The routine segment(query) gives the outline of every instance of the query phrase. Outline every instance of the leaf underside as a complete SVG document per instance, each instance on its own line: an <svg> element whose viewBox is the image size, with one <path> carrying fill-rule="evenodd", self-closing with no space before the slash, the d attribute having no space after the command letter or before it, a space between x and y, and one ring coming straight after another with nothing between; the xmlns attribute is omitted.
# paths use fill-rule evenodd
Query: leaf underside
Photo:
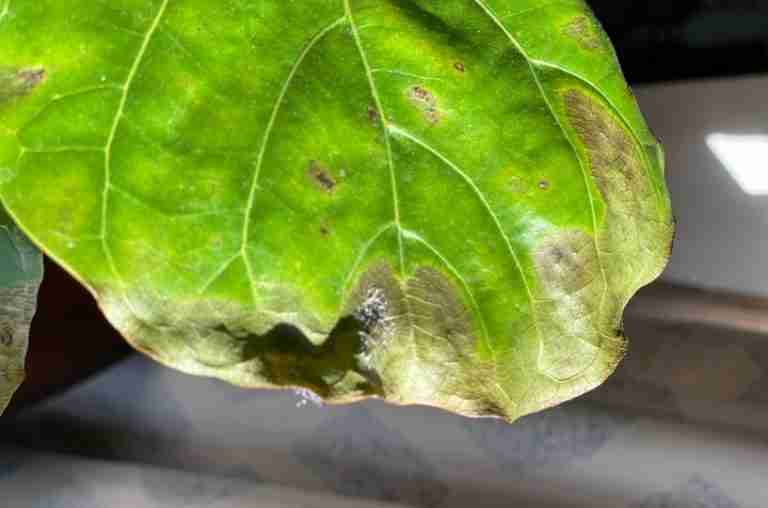
<svg viewBox="0 0 768 508"><path fill-rule="evenodd" d="M631 294L657 276L666 262L672 231L661 149L647 127L621 74L610 43L582 0L337 0L204 2L200 0L0 1L0 67L11 90L9 106L0 106L0 195L13 216L31 238L93 291L108 318L136 348L173 367L245 386L303 386L336 403L377 395L396 403L434 405L469 416L492 415L511 419L570 399L600 384L615 368L625 349L620 317Z"/></svg>
<svg viewBox="0 0 768 508"><path fill-rule="evenodd" d="M5 410L13 395L23 380L30 325L35 311L37 291L42 277L42 256L13 223L1 206L0 208L0 415Z"/></svg>

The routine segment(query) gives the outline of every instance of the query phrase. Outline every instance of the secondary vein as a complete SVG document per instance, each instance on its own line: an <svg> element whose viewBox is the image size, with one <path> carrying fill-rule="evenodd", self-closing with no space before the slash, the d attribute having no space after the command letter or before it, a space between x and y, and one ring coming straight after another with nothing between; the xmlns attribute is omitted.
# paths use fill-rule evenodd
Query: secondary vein
<svg viewBox="0 0 768 508"><path fill-rule="evenodd" d="M108 229L107 222L107 217L111 176L111 151L121 119L122 119L131 87L152 38L157 29L168 6L170 0L163 0L153 21L145 34L140 47L134 60L124 84L122 94L108 136L105 148L104 169L104 184L102 198L101 224L100 235L104 253L111 270L116 277L120 278L112 253L107 240Z"/></svg>
<svg viewBox="0 0 768 508"><path fill-rule="evenodd" d="M596 210L587 172L572 139L568 134L548 97L539 77L533 61L524 48L494 12L481 0L472 0L503 33L523 57L527 64L532 77L542 98L555 122L563 133L578 161L585 185L594 230L593 241L603 281L603 292L601 298L600 306L602 309L603 301L608 291L608 279L601 258L601 250L597 239L598 225ZM535 317L533 306L533 299L531 294L531 307Z"/></svg>
<svg viewBox="0 0 768 508"><path fill-rule="evenodd" d="M254 275L246 251L252 210L254 205L256 192L259 188L258 181L266 151L278 114L291 84L299 68L313 47L331 31L346 21L346 17L341 17L317 33L306 45L298 56L291 68L276 99L261 142L255 165L246 206L242 232L240 254L243 258L248 274L255 303Z"/></svg>
<svg viewBox="0 0 768 508"><path fill-rule="evenodd" d="M374 80L372 68L369 63L351 10L350 0L345 0L345 11L350 23L352 34L359 52L366 74L377 112L382 125L387 160L390 176L393 199L394 217L394 221L398 230L398 240L401 274L404 278L405 272L405 261L400 214L398 192L390 139L387 127L388 123L378 91Z"/></svg>

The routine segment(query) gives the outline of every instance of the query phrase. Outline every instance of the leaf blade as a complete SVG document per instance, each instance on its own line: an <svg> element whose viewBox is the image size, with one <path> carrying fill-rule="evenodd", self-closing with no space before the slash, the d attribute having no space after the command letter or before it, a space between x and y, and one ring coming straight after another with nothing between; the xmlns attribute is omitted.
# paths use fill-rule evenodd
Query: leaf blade
<svg viewBox="0 0 768 508"><path fill-rule="evenodd" d="M27 232L95 292L107 316L136 348L182 370L252 386L302 385L338 402L375 394L397 403L433 404L468 415L492 414L512 419L580 394L603 381L623 355L620 315L629 297L663 268L671 225L661 165L649 158L646 147L655 145L622 78L610 45L583 2L528 0L465 0L440 3L316 0L303 4L264 2L202 12L202 4L154 0L129 9L69 2L72 41L87 41L89 50L79 61L65 47L48 56L19 42L24 20L34 15L43 28L38 43L58 32L56 6L17 6L0 37L0 63L21 67L44 58L47 81L0 112L0 118L21 136L0 135L0 166L12 168L0 194ZM45 211L33 210L30 197L48 202Z"/></svg>

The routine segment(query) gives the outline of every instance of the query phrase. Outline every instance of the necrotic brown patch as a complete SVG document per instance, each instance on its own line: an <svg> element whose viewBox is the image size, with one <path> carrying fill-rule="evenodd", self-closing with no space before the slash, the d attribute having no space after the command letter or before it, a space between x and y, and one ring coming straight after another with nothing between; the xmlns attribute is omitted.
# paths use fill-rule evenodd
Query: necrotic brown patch
<svg viewBox="0 0 768 508"><path fill-rule="evenodd" d="M577 132L590 157L592 173L604 198L611 203L631 201L632 196L626 193L634 192L642 195L648 192L648 183L643 177L642 163L639 159L633 140L623 126L610 116L593 98L578 90L573 89L566 91L564 96L566 112L570 123Z"/></svg>
<svg viewBox="0 0 768 508"><path fill-rule="evenodd" d="M410 299L414 323L422 329L428 330L433 337L442 337L451 343L458 349L471 347L473 343L471 322L466 308L459 296L456 286L438 271L427 267L420 267L408 282L406 293Z"/></svg>

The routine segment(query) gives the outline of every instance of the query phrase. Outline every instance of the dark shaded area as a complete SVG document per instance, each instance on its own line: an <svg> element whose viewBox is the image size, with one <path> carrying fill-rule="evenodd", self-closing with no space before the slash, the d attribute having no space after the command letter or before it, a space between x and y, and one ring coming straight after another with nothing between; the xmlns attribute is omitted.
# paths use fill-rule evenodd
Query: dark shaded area
<svg viewBox="0 0 768 508"><path fill-rule="evenodd" d="M685 79L732 76L768 72L768 1L758 0L587 0L613 41L626 76L631 83L656 82Z"/></svg>
<svg viewBox="0 0 768 508"><path fill-rule="evenodd" d="M361 334L365 333L365 326L357 318L349 316L340 320L332 331L327 340L320 346L313 345L305 335L295 327L285 324L278 325L263 336L248 336L245 359L259 358L264 364L267 377L276 385L289 386L305 386L323 397L332 395L334 385L339 382L350 372L356 372L365 376L368 380L357 385L356 389L365 394L381 394L381 383L373 373L361 370L357 357L365 351Z"/></svg>
<svg viewBox="0 0 768 508"><path fill-rule="evenodd" d="M27 376L8 409L7 413L11 413L29 404L61 391L121 359L131 353L132 349L110 325L102 315L95 301L87 290L62 269L46 258L45 263L45 273L38 297L38 308L31 327L29 352L27 356Z"/></svg>

